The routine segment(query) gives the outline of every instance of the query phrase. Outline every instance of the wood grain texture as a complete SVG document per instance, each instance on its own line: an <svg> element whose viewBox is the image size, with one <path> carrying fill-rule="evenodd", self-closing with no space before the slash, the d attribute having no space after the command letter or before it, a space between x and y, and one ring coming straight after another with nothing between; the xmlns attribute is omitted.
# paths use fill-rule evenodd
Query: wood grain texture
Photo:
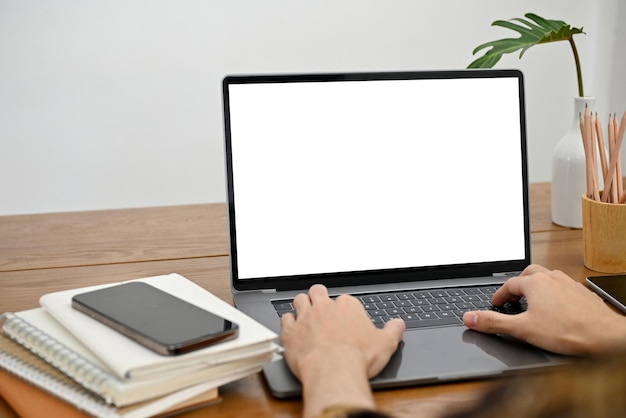
<svg viewBox="0 0 626 418"><path fill-rule="evenodd" d="M610 274L626 272L626 204L605 203L592 200L583 195L583 226L584 260L585 266L597 272Z"/></svg>
<svg viewBox="0 0 626 418"><path fill-rule="evenodd" d="M47 293L92 285L117 282L158 275L173 273L179 273L227 302L232 303L232 296L230 289L228 257L224 256L187 259L170 260L71 267L0 272L0 311L15 311L27 309L38 306L39 297Z"/></svg>
<svg viewBox="0 0 626 418"><path fill-rule="evenodd" d="M227 221L225 203L213 204L131 209L27 215L5 216L0 217L0 271L7 271L74 266L79 266L228 255Z"/></svg>
<svg viewBox="0 0 626 418"><path fill-rule="evenodd" d="M570 229L564 228L560 230L533 233L531 237L532 246L531 253L531 261L536 264L540 264L550 269L555 269L562 270L576 280L584 283L585 278L594 272L585 268L583 261L582 229Z"/></svg>

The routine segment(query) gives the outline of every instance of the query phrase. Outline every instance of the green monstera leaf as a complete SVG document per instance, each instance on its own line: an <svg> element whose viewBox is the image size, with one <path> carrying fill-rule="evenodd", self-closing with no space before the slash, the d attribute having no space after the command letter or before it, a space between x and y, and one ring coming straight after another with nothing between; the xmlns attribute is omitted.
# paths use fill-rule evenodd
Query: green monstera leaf
<svg viewBox="0 0 626 418"><path fill-rule="evenodd" d="M502 55L515 52L520 50L520 60L529 48L535 45L560 41L568 41L573 49L576 64L580 96L583 96L582 79L579 60L573 36L577 34L584 33L582 28L574 28L565 22L557 20L549 20L532 13L524 14L527 19L515 18L508 21L498 20L493 22L491 26L498 26L514 30L521 35L517 38L505 38L485 43L473 49L473 55L482 50L489 48L484 55L473 61L467 68L491 68L501 59Z"/></svg>

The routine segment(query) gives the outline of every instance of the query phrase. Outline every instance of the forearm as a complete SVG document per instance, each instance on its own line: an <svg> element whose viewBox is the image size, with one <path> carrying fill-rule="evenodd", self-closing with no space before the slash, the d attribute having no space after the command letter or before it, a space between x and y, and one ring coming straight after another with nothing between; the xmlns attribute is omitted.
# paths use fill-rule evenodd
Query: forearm
<svg viewBox="0 0 626 418"><path fill-rule="evenodd" d="M362 352L336 347L330 352L320 352L320 354L311 354L301 362L301 377L304 389L304 405L303 418L311 418L318 416L325 410L332 407L341 406L370 409L374 409L375 405L366 370L363 366Z"/></svg>

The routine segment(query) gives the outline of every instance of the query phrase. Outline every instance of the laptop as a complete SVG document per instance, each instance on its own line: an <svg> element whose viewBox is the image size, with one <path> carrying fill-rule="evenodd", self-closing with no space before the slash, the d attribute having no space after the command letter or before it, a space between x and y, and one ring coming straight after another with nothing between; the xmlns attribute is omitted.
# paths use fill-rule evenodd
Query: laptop
<svg viewBox="0 0 626 418"><path fill-rule="evenodd" d="M530 241L523 73L516 70L456 70L440 71L261 75L233 75L223 79L223 95L231 276L235 306L279 334L281 311L289 310L291 299L317 282L327 286L331 295L349 293L358 297L374 311L373 323L401 315L411 320L419 315L433 319L424 326L409 329L387 367L370 382L374 389L474 379L529 371L562 363L565 359L508 337L481 334L465 328L458 318L471 294L492 291L530 263ZM266 364L263 372L274 397L300 396L301 384L290 372L283 358ZM439 321L451 313L421 311L419 298L438 298L440 308L456 309L457 321Z"/></svg>

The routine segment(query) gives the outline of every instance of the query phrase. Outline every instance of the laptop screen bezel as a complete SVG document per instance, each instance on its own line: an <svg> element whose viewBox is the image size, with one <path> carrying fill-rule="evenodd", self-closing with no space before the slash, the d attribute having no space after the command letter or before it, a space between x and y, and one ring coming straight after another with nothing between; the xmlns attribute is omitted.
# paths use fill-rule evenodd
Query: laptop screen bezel
<svg viewBox="0 0 626 418"><path fill-rule="evenodd" d="M223 78L222 87L227 203L229 246L229 263L232 288L238 291L270 289L283 290L293 290L306 289L317 282L330 287L416 281L449 278L490 276L494 274L521 270L530 264L531 251L530 240L526 127L524 88L524 80L521 71L513 69L492 69L478 70L467 70L414 71L402 72L365 72L301 74L230 75ZM344 272L290 276L264 277L240 279L238 273L237 236L235 192L233 182L233 173L229 103L229 86L236 84L352 81L383 80L466 78L493 78L496 77L517 78L518 84L520 135L524 222L525 257L521 259L491 262L379 270Z"/></svg>

